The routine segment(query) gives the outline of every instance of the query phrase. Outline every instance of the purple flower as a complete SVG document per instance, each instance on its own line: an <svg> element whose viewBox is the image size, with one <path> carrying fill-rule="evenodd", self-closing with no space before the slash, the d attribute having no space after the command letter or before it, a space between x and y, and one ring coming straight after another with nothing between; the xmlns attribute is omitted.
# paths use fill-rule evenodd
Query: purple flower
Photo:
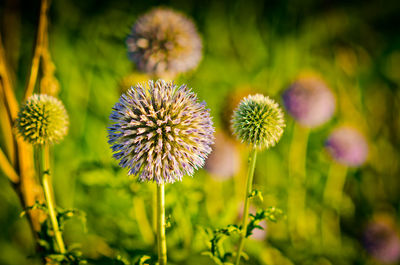
<svg viewBox="0 0 400 265"><path fill-rule="evenodd" d="M222 133L216 134L215 143L213 146L213 151L207 159L205 165L205 169L214 177L219 180L226 180L232 177L238 173L239 169L240 160L240 156L237 148L235 144L226 136Z"/></svg>
<svg viewBox="0 0 400 265"><path fill-rule="evenodd" d="M184 15L169 8L156 8L140 17L139 17L126 41L130 57L140 71L161 76L173 76L177 74L191 70L197 67L202 57L202 42L200 37L193 22Z"/></svg>
<svg viewBox="0 0 400 265"><path fill-rule="evenodd" d="M331 91L322 80L320 80L314 77L300 78L292 84L283 94L283 101L287 110L297 122L304 126L312 128L321 125L329 120L332 116L335 110L335 97Z"/></svg>
<svg viewBox="0 0 400 265"><path fill-rule="evenodd" d="M325 145L328 151L333 158L338 162L345 165L355 167L362 165L366 161L368 153L368 145L366 140L363 135L356 130L350 127L339 127L332 132L328 138Z"/></svg>
<svg viewBox="0 0 400 265"><path fill-rule="evenodd" d="M195 169L203 166L206 158L211 151L214 130L209 111L204 103L199 103L196 95L184 85L178 87L172 82L166 82L162 79L155 82L149 81L147 86L143 84L138 84L123 94L113 108L110 118L113 124L109 128L109 142L114 153L114 158L118 159L120 167L130 167L129 174L139 176L140 181L155 181L159 183L172 183L183 178L184 174L192 175Z"/></svg>
<svg viewBox="0 0 400 265"><path fill-rule="evenodd" d="M366 250L377 260L383 263L394 263L400 260L400 239L395 228L389 222L384 219L380 219L369 223L364 232L363 239L363 244Z"/></svg>

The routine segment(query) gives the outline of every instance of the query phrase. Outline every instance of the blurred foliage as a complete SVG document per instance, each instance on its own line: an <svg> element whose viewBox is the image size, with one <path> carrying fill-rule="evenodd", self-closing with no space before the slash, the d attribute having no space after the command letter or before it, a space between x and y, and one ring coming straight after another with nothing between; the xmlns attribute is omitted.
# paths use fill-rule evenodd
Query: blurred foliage
<svg viewBox="0 0 400 265"><path fill-rule="evenodd" d="M400 214L400 118L400 27L400 1L354 1L343 3L328 1L189 1L173 0L160 2L192 16L202 36L204 44L204 58L197 70L177 78L176 83L187 83L209 107L218 130L228 132L226 125L226 100L242 93L256 91L269 95L279 102L282 91L301 73L312 72L322 76L337 96L337 109L334 119L322 127L310 131L307 149L305 183L300 187L306 194L305 215L298 220L308 236L300 241L292 240L286 219L266 224L267 238L262 241L250 238L246 243L247 264L327 264L380 264L363 249L363 231L366 224L378 214L386 214L399 228ZM58 0L53 2L50 10L49 43L60 87L60 95L70 115L70 131L66 139L54 148L54 184L57 204L65 208L77 208L86 213L87 233L79 221L72 220L64 224L64 234L67 245L80 242L83 257L91 264L145 264L157 256L153 234L153 184L138 183L113 161L107 141L108 115L128 81L147 79L135 70L127 55L125 39L138 15L157 5L160 1L96 1ZM218 240L232 230L218 230L228 224L239 224L240 209L244 194L247 148L240 146L243 167L239 175L224 181L213 179L205 170L199 170L196 174L166 188L166 203L170 226L167 230L168 259L170 264L210 264L211 258L200 254L208 249L209 240L203 229L211 229ZM324 151L324 142L331 129L340 124L353 124L369 138L370 152L368 161L362 168L349 168L339 211L322 200L331 160ZM0 5L2 36L10 67L15 71L14 82L21 100L26 74L29 70L39 11L39 1L5 0ZM33 241L26 219L18 217L22 207L6 178L0 177L0 265L41 264L34 256ZM257 208L267 209L273 205L287 213L289 179L288 174L288 157L295 121L286 115L287 127L281 142L273 149L260 153L255 174L255 186L264 196L263 200L252 200ZM339 225L340 232L331 238L321 234L332 225ZM223 262L225 253L217 259Z"/></svg>

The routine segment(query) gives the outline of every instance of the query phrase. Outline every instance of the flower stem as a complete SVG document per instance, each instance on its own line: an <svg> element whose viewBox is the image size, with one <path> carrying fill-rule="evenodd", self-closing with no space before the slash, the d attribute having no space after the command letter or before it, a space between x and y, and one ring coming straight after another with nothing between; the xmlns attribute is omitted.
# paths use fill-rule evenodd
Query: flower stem
<svg viewBox="0 0 400 265"><path fill-rule="evenodd" d="M347 167L336 162L332 162L329 171L323 197L325 205L321 218L321 231L322 245L325 249L330 250L340 250L341 244L340 219L340 215L343 195L343 189L345 184L347 172Z"/></svg>
<svg viewBox="0 0 400 265"><path fill-rule="evenodd" d="M305 211L306 213L306 167L307 149L309 134L310 130L295 123L293 130L293 136L290 147L288 171L290 184L288 194L288 216L289 232L293 243L298 244L302 244L305 239L309 236L308 225L304 220L306 220Z"/></svg>
<svg viewBox="0 0 400 265"><path fill-rule="evenodd" d="M249 220L248 216L249 212L249 203L250 205L249 197L252 191L252 186L254 173L255 169L257 153L256 147L253 147L249 156L249 166L247 175L246 194L244 208L242 218L243 218L242 223L239 245L236 257L236 261L235 264L238 265L240 264L241 253L242 253L244 246L244 241L246 237L247 233L248 220Z"/></svg>
<svg viewBox="0 0 400 265"><path fill-rule="evenodd" d="M61 254L66 252L62 236L57 219L55 209L55 203L51 192L51 188L49 182L50 172L50 168L49 145L42 145L39 149L40 163L40 167L39 171L41 183L43 188L45 199L47 206L50 220L54 233L55 240Z"/></svg>
<svg viewBox="0 0 400 265"><path fill-rule="evenodd" d="M157 235L158 257L158 264L161 265L166 265L167 263L167 250L166 246L165 225L165 204L164 187L164 183L161 183L157 185Z"/></svg>

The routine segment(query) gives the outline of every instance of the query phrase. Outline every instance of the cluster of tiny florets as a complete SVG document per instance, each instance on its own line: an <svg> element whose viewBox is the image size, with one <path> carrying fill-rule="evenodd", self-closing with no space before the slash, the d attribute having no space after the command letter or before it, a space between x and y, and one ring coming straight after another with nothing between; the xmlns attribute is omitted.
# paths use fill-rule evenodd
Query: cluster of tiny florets
<svg viewBox="0 0 400 265"><path fill-rule="evenodd" d="M202 43L195 26L193 22L184 15L168 8L156 8L140 17L134 25L131 32L126 41L130 58L136 65L139 70L150 74L154 74L158 76L171 76L194 69L199 63L202 57Z"/></svg>
<svg viewBox="0 0 400 265"><path fill-rule="evenodd" d="M233 129L234 133L241 141L253 146L260 148L268 148L273 146L281 139L285 125L282 110L276 102L269 98L260 94L251 95L243 99L234 113L233 118Z"/></svg>
<svg viewBox="0 0 400 265"><path fill-rule="evenodd" d="M156 82L149 81L147 86L143 84L138 84L127 91L114 106L110 118L113 124L109 128L109 142L114 153L114 158L118 159L120 166L130 168L129 174L138 176L141 181L155 181L159 183L171 183L182 179L183 175L192 175L195 169L203 166L206 158L211 151L214 130L209 111L204 102L199 104L196 94L184 85L178 87L172 82L167 82L160 80Z"/></svg>
<svg viewBox="0 0 400 265"><path fill-rule="evenodd" d="M62 140L67 133L69 120L67 113L61 101L54 97L43 94L36 94L31 96L21 108L15 123L19 134L24 138L24 140L32 144L41 144L54 143Z"/></svg>

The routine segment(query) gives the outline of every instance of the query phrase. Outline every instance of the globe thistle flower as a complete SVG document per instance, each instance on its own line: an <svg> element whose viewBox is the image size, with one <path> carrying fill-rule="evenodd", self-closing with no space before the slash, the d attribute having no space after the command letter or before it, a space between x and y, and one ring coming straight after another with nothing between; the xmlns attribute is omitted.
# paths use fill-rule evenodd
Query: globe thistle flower
<svg viewBox="0 0 400 265"><path fill-rule="evenodd" d="M388 264L392 264L398 262L400 259L400 239L396 230L393 225L387 219L380 218L369 223L364 230L362 242L367 252L371 254L375 259L383 263Z"/></svg>
<svg viewBox="0 0 400 265"><path fill-rule="evenodd" d="M66 134L67 134L69 121L67 113L61 101L54 97L44 94L33 94L21 108L15 123L19 134L24 138L24 140L32 144L39 144L56 143L63 139Z"/></svg>
<svg viewBox="0 0 400 265"><path fill-rule="evenodd" d="M151 74L159 76L173 76L179 73L185 72L196 68L200 61L202 56L202 43L194 24L191 20L184 15L171 9L165 8L156 8L140 17L139 17L126 41L130 58L136 65L139 70Z"/></svg>
<svg viewBox="0 0 400 265"><path fill-rule="evenodd" d="M237 174L239 170L240 160L240 156L237 147L225 134L221 133L217 133L215 139L215 143L213 146L213 150L212 152L205 162L205 168L212 176L218 180L226 180L232 177Z"/></svg>
<svg viewBox="0 0 400 265"><path fill-rule="evenodd" d="M260 148L268 148L275 145L281 138L285 124L282 111L277 103L268 97L259 94L251 95L243 99L235 111L233 117L233 129L234 133L242 142Z"/></svg>
<svg viewBox="0 0 400 265"><path fill-rule="evenodd" d="M316 127L328 121L332 117L335 110L335 98L333 94L323 81L313 77L308 77L306 78L302 78L293 83L283 94L283 98L284 106L297 122L304 126L312 128Z"/></svg>
<svg viewBox="0 0 400 265"><path fill-rule="evenodd" d="M350 127L339 127L332 132L328 138L325 144L327 150L334 159L338 162L345 165L355 167L362 165L366 161L368 153L368 145L366 140L363 135L356 130Z"/></svg>
<svg viewBox="0 0 400 265"><path fill-rule="evenodd" d="M130 168L129 175L137 175L141 181L155 181L159 183L172 183L177 180L181 180L184 174L192 175L195 169L203 166L205 159L211 151L210 146L213 142L213 134L214 130L209 111L204 103L198 103L196 94L184 85L178 87L172 82L166 82L162 79L155 82L149 81L147 86L143 84L138 84L123 94L113 108L110 118L113 124L109 128L109 140L116 159L120 160L119 166Z"/></svg>

